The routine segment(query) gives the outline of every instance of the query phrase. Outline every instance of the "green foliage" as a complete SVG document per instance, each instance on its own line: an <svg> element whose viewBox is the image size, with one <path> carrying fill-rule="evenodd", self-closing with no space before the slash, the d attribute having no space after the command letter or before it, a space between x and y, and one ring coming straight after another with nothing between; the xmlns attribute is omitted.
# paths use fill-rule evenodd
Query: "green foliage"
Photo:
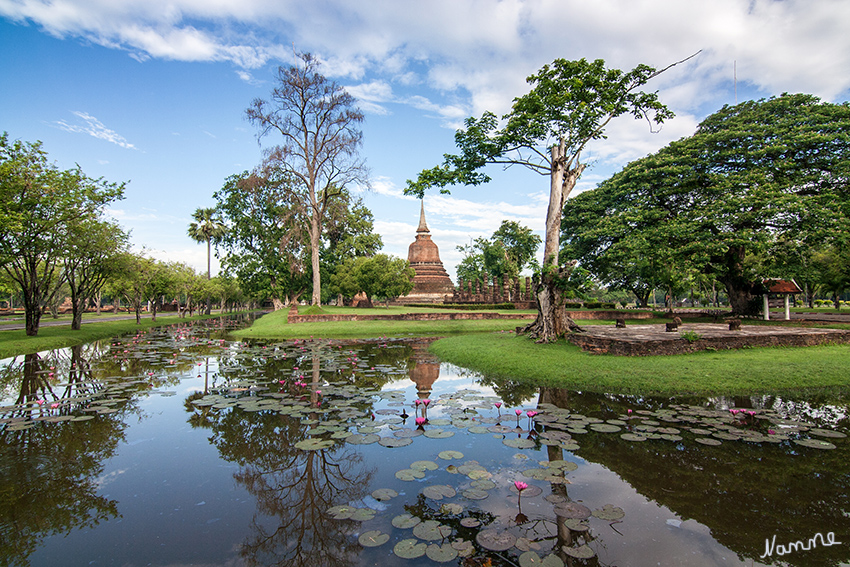
<svg viewBox="0 0 850 567"><path fill-rule="evenodd" d="M458 280L467 281L482 280L486 276L490 278L516 278L526 268L537 268L534 257L541 242L541 238L533 233L531 229L523 226L514 221L503 220L499 228L495 231L490 239L478 238L470 245L456 247L466 255L457 267Z"/></svg>
<svg viewBox="0 0 850 567"><path fill-rule="evenodd" d="M238 278L241 288L249 295L259 300L271 298L281 304L289 297L296 297L309 287L309 259L308 238L303 226L300 204L291 200L290 179L272 170L248 172L230 176L220 190L213 195L217 203L216 209L229 227L216 245L224 250L223 267Z"/></svg>
<svg viewBox="0 0 850 567"><path fill-rule="evenodd" d="M75 224L98 218L105 205L122 197L124 185L90 178L79 169L61 170L49 162L40 142L33 143L9 140L7 132L0 135L0 264L19 287L27 315L27 333L37 335L42 306L53 298L58 287L50 282L60 282L59 267L62 258L71 255Z"/></svg>
<svg viewBox="0 0 850 567"><path fill-rule="evenodd" d="M787 95L725 107L702 122L695 135L673 143L654 154L636 161L592 191L585 192L570 201L562 224L566 256L578 258L603 281L626 288L665 286L671 289L700 273L723 283L734 311L744 313L757 290L754 284L770 273L775 260L766 255L779 242L833 241L848 231L848 195L846 181L850 172L850 105L822 103L810 95Z"/></svg>
<svg viewBox="0 0 850 567"><path fill-rule="evenodd" d="M360 292L365 293L369 301L378 297L389 299L405 295L413 289L413 277L415 273L406 260L382 254L369 257L351 258L339 266L331 281L331 289L337 293L349 298Z"/></svg>
<svg viewBox="0 0 850 567"><path fill-rule="evenodd" d="M701 334L695 331L691 330L692 331L686 331L680 332L680 337L685 340L690 344L692 344L696 342L702 338Z"/></svg>
<svg viewBox="0 0 850 567"><path fill-rule="evenodd" d="M440 309L463 310L473 311L480 310L513 310L517 307L512 303L484 304L424 304L406 304L410 307L419 307L433 309Z"/></svg>

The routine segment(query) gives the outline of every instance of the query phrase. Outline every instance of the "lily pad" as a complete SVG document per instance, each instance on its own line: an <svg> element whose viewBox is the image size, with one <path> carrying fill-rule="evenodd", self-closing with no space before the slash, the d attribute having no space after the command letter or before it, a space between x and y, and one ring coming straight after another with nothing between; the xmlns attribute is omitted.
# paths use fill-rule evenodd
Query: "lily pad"
<svg viewBox="0 0 850 567"><path fill-rule="evenodd" d="M362 522L367 521L374 519L376 512L375 510L368 508L358 508L351 514L350 518L351 520L358 521Z"/></svg>
<svg viewBox="0 0 850 567"><path fill-rule="evenodd" d="M375 443L379 441L380 437L375 434L352 434L346 438L346 442L352 444L361 445L365 445Z"/></svg>
<svg viewBox="0 0 850 567"><path fill-rule="evenodd" d="M378 530L372 530L362 533L358 539L358 542L364 547L378 547L388 542L391 536Z"/></svg>
<svg viewBox="0 0 850 567"><path fill-rule="evenodd" d="M554 507L554 511L557 516L568 518L585 519L591 516L591 510L585 506L579 503L571 501L559 504Z"/></svg>
<svg viewBox="0 0 850 567"><path fill-rule="evenodd" d="M413 480L424 478L425 474L423 471L411 469L403 469L395 472L395 477L400 480L407 481L415 481Z"/></svg>
<svg viewBox="0 0 850 567"><path fill-rule="evenodd" d="M372 497L379 501L385 501L398 496L398 492L392 489L384 488L382 489L377 489L371 493Z"/></svg>
<svg viewBox="0 0 850 567"><path fill-rule="evenodd" d="M467 475L470 479L475 480L485 480L491 478L492 474L485 470L481 470L477 469L469 472Z"/></svg>
<svg viewBox="0 0 850 567"><path fill-rule="evenodd" d="M455 503L447 503L442 505L440 510L442 514L449 515L457 515L461 514L463 510L463 506L459 504Z"/></svg>
<svg viewBox="0 0 850 567"><path fill-rule="evenodd" d="M441 439L448 438L454 436L454 431L448 431L438 428L425 431L424 436L429 438L436 439Z"/></svg>
<svg viewBox="0 0 850 567"><path fill-rule="evenodd" d="M564 567L563 561L556 555L550 554L543 558L541 558L535 551L527 551L519 556L519 563L520 567Z"/></svg>
<svg viewBox="0 0 850 567"><path fill-rule="evenodd" d="M464 456L462 452L451 450L444 450L439 453L438 456L441 459L445 460L460 459Z"/></svg>
<svg viewBox="0 0 850 567"><path fill-rule="evenodd" d="M440 523L434 520L428 520L416 525L413 529L413 534L420 539L427 541L441 540L451 535L453 529L449 526L440 524Z"/></svg>
<svg viewBox="0 0 850 567"><path fill-rule="evenodd" d="M382 446L390 448L394 448L406 446L412 444L412 439L408 438L399 438L386 436L380 438L378 442Z"/></svg>
<svg viewBox="0 0 850 567"><path fill-rule="evenodd" d="M349 519L353 513L357 510L355 507L344 505L338 505L340 506L335 506L327 510L328 513L333 516L334 519L339 520Z"/></svg>
<svg viewBox="0 0 850 567"><path fill-rule="evenodd" d="M605 423L595 423L590 425L590 429L599 432L608 433L612 433L619 432L622 428L618 426Z"/></svg>
<svg viewBox="0 0 850 567"><path fill-rule="evenodd" d="M529 498L538 496L542 493L542 489L539 487L534 485L530 485L521 491L521 496ZM515 494L520 494L520 492L515 485L511 485L510 491Z"/></svg>
<svg viewBox="0 0 850 567"><path fill-rule="evenodd" d="M522 438L517 438L513 439L505 439L501 442L506 446L518 449L524 449L533 448L537 445L533 440Z"/></svg>
<svg viewBox="0 0 850 567"><path fill-rule="evenodd" d="M816 439L795 439L794 442L795 443L802 446L819 449L834 449L837 447L835 445L829 442Z"/></svg>
<svg viewBox="0 0 850 567"><path fill-rule="evenodd" d="M845 438L848 436L845 434L837 431L817 428L809 430L810 434L822 437L831 438Z"/></svg>
<svg viewBox="0 0 850 567"><path fill-rule="evenodd" d="M487 491L475 488L469 488L471 489L463 490L462 495L466 498L472 500L481 500L485 499L489 497L489 493Z"/></svg>
<svg viewBox="0 0 850 567"><path fill-rule="evenodd" d="M511 532L495 530L483 530L477 534L476 539L477 543L482 547L491 551L504 551L513 547L516 542L516 538Z"/></svg>
<svg viewBox="0 0 850 567"><path fill-rule="evenodd" d="M481 523L479 520L473 517L466 517L461 520L461 525L465 527L470 528L478 527Z"/></svg>
<svg viewBox="0 0 850 567"><path fill-rule="evenodd" d="M626 516L623 510L610 504L605 504L602 509L593 510L592 515L600 519L609 521L618 520Z"/></svg>
<svg viewBox="0 0 850 567"><path fill-rule="evenodd" d="M639 442L646 441L647 437L643 435L631 433L624 433L620 435L621 439L628 441Z"/></svg>
<svg viewBox="0 0 850 567"><path fill-rule="evenodd" d="M438 500L454 497L456 493L455 489L447 485L435 485L431 486L428 486L422 489L421 493L427 498Z"/></svg>
<svg viewBox="0 0 850 567"><path fill-rule="evenodd" d="M445 563L453 560L458 557L458 551L452 547L450 543L446 543L441 545L436 544L432 544L427 547L426 552L427 557L436 562L441 563Z"/></svg>
<svg viewBox="0 0 850 567"><path fill-rule="evenodd" d="M696 442L704 445L713 446L717 446L723 444L720 440L704 437L694 439Z"/></svg>
<svg viewBox="0 0 850 567"><path fill-rule="evenodd" d="M422 471L429 470L436 470L440 467L435 462L431 461L423 460L413 462L410 466L410 469Z"/></svg>
<svg viewBox="0 0 850 567"><path fill-rule="evenodd" d="M427 544L418 541L417 539L412 538L399 541L394 547L393 552L396 556L407 559L413 559L421 557L426 554Z"/></svg>
<svg viewBox="0 0 850 567"><path fill-rule="evenodd" d="M475 549L471 541L466 540L462 539L457 539L450 544L458 553L458 557L468 557L474 554Z"/></svg>
<svg viewBox="0 0 850 567"><path fill-rule="evenodd" d="M420 523L421 519L417 517L407 513L396 516L392 520L392 525L397 528L402 529L409 529L414 527Z"/></svg>
<svg viewBox="0 0 850 567"><path fill-rule="evenodd" d="M562 549L566 554L572 557L580 559L588 559L594 556L595 554L591 548L585 544L577 547L571 547L563 546Z"/></svg>
<svg viewBox="0 0 850 567"><path fill-rule="evenodd" d="M297 449L310 451L327 449L331 447L335 444L335 440L325 440L314 438L310 438L298 442L294 445Z"/></svg>

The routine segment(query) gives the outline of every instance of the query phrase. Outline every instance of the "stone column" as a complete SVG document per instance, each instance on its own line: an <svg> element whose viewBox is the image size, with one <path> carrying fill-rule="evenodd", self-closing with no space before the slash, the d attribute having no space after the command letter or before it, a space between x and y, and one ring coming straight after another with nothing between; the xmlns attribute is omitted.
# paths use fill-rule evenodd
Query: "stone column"
<svg viewBox="0 0 850 567"><path fill-rule="evenodd" d="M763 318L766 322L770 320L769 305L769 294L765 293L763 296Z"/></svg>

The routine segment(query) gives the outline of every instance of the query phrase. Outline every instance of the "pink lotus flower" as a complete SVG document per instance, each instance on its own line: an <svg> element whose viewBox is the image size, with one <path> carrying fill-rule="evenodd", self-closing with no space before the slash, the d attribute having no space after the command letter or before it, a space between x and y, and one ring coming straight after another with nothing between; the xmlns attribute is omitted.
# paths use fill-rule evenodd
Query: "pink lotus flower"
<svg viewBox="0 0 850 567"><path fill-rule="evenodd" d="M777 431L770 429L768 431L768 434L773 435L775 435Z"/></svg>
<svg viewBox="0 0 850 567"><path fill-rule="evenodd" d="M518 417L522 415L523 411L524 410L518 409L516 409L515 412L517 416Z"/></svg>
<svg viewBox="0 0 850 567"><path fill-rule="evenodd" d="M421 402L427 407L430 403L431 403L431 401L430 399L426 399Z"/></svg>
<svg viewBox="0 0 850 567"><path fill-rule="evenodd" d="M45 402L45 400L41 399L40 400L36 400L36 403L40 406L44 404Z"/></svg>
<svg viewBox="0 0 850 567"><path fill-rule="evenodd" d="M415 406L417 406L417 407L423 402L419 399L415 399L414 402Z"/></svg>
<svg viewBox="0 0 850 567"><path fill-rule="evenodd" d="M539 412L531 410L530 410L526 412L526 415L530 418L532 418L538 414Z"/></svg>
<svg viewBox="0 0 850 567"><path fill-rule="evenodd" d="M632 411L632 409L628 409L627 412L629 415L632 414L633 409Z"/></svg>
<svg viewBox="0 0 850 567"><path fill-rule="evenodd" d="M522 492L524 489L528 488L528 484L524 482L520 481L515 481L514 484L518 492Z"/></svg>
<svg viewBox="0 0 850 567"><path fill-rule="evenodd" d="M495 402L494 404L497 409L501 408L502 404L502 402Z"/></svg>
<svg viewBox="0 0 850 567"><path fill-rule="evenodd" d="M55 409L59 407L61 405L58 403L52 403L50 406L50 408Z"/></svg>
<svg viewBox="0 0 850 567"><path fill-rule="evenodd" d="M425 417L416 417L415 420L415 424L418 425L422 425L427 421Z"/></svg>
<svg viewBox="0 0 850 567"><path fill-rule="evenodd" d="M319 395L323 394L322 393L322 391L320 390L316 390L316 394Z"/></svg>

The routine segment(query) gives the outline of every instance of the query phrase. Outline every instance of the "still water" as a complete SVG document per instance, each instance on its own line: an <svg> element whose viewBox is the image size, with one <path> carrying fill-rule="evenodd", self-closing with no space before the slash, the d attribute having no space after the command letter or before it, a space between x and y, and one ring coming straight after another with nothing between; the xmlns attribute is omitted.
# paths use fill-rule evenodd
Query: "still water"
<svg viewBox="0 0 850 567"><path fill-rule="evenodd" d="M268 566L457 565L465 567L594 565L623 566L850 565L850 458L846 393L833 391L791 396L668 399L583 393L494 381L434 359L423 342L378 339L345 344L321 340L249 344L228 339L227 330L244 323L233 318L160 328L89 345L0 361L0 565L67 566Z"/></svg>

